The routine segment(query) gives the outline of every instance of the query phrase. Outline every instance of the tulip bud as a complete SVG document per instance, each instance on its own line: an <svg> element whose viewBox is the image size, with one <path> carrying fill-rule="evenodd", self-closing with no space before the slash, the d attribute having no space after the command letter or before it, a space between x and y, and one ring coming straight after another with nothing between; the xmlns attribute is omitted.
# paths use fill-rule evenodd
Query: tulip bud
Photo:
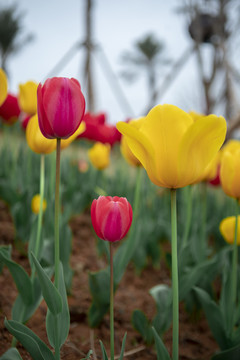
<svg viewBox="0 0 240 360"><path fill-rule="evenodd" d="M118 241L125 237L131 225L132 221L132 208L130 204L126 198L114 196L115 197L107 196L99 196L98 199L93 200L91 207L91 218L93 227L98 237L102 239L107 241L112 242Z"/></svg>
<svg viewBox="0 0 240 360"><path fill-rule="evenodd" d="M30 115L32 115L36 114L37 110L37 89L38 85L36 82L32 81L28 81L24 84L19 84L19 92L18 99L19 105L22 111Z"/></svg>
<svg viewBox="0 0 240 360"><path fill-rule="evenodd" d="M7 78L7 77L3 69L0 68L0 107L3 104L7 96L8 85Z"/></svg>
<svg viewBox="0 0 240 360"><path fill-rule="evenodd" d="M40 195L39 194L35 195L32 199L31 204L31 208L33 213L38 214L40 210ZM46 210L47 204L46 200L44 198L43 200L43 213Z"/></svg>
<svg viewBox="0 0 240 360"><path fill-rule="evenodd" d="M219 227L221 233L227 243L232 244L234 243L235 235L236 216L231 216L222 220ZM238 216L237 219L238 230L237 235L237 244L239 247L240 243L240 216Z"/></svg>
<svg viewBox="0 0 240 360"><path fill-rule="evenodd" d="M94 144L92 148L90 148L88 152L89 158L93 166L99 170L102 170L109 166L110 158L110 154L111 148L109 144L103 144L99 142L98 142Z"/></svg>
<svg viewBox="0 0 240 360"><path fill-rule="evenodd" d="M37 90L37 97L38 103L37 108L40 128L43 135L48 138L59 138L66 139L72 135L78 129L83 117L85 109L85 101L79 82L75 79L71 78L71 79L60 77L48 78L43 85L40 83Z"/></svg>

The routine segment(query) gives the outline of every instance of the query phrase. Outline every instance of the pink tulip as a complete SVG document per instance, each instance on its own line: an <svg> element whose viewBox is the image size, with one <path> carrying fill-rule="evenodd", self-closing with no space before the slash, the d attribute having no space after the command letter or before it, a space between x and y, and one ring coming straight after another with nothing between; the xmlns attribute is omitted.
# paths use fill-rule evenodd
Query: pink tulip
<svg viewBox="0 0 240 360"><path fill-rule="evenodd" d="M91 208L91 218L93 227L98 237L104 240L112 242L118 241L125 237L131 225L132 221L132 208L130 204L126 198L114 196L115 197L107 196L99 196L98 199L93 200Z"/></svg>
<svg viewBox="0 0 240 360"><path fill-rule="evenodd" d="M53 139L54 138L60 138L65 139L71 136L78 128L82 120L85 110L85 101L79 82L75 79L71 78L71 79L60 77L48 78L43 85L40 83L37 90L37 98L38 102L37 109L39 122L39 126L43 135L47 138Z"/></svg>

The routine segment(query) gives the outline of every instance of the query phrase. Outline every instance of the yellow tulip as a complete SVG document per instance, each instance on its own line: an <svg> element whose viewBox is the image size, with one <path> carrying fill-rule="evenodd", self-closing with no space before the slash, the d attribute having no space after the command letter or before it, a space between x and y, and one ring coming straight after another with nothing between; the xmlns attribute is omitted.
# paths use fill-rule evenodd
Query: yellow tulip
<svg viewBox="0 0 240 360"><path fill-rule="evenodd" d="M232 217L228 217L222 220L219 227L220 231L226 242L230 244L234 244L235 234L235 228L236 220L236 216L230 216ZM238 229L237 236L237 245L240 245L240 216L238 216L238 221L237 225Z"/></svg>
<svg viewBox="0 0 240 360"><path fill-rule="evenodd" d="M123 156L128 163L133 166L142 166L141 162L136 158L130 149L127 143L125 136L122 136L121 139L120 149ZM129 123L136 128L139 129L141 125L144 118L145 117L140 117L142 118L131 120Z"/></svg>
<svg viewBox="0 0 240 360"><path fill-rule="evenodd" d="M35 195L32 199L31 204L31 208L33 213L38 214L40 210L40 195L39 194ZM44 198L43 201L43 206L42 204L43 208L42 207L44 213L45 209L46 211L47 203L45 199Z"/></svg>
<svg viewBox="0 0 240 360"><path fill-rule="evenodd" d="M61 148L62 150L69 146L75 139L85 131L86 127L85 123L82 121L79 126L78 128L73 135L72 134L69 138L65 139L61 139Z"/></svg>
<svg viewBox="0 0 240 360"><path fill-rule="evenodd" d="M33 151L40 154L48 154L52 152L56 149L56 139L48 139L42 135L38 122L38 118L37 114L30 118L26 130L26 139L28 144L32 151Z"/></svg>
<svg viewBox="0 0 240 360"><path fill-rule="evenodd" d="M0 68L0 107L3 104L7 96L8 85L7 81L7 77L4 71Z"/></svg>
<svg viewBox="0 0 240 360"><path fill-rule="evenodd" d="M88 150L88 155L91 162L93 166L99 170L102 170L109 166L110 160L110 152L111 148L109 144L105 144L98 142L96 142L91 149Z"/></svg>
<svg viewBox="0 0 240 360"><path fill-rule="evenodd" d="M18 99L21 110L30 115L33 115L37 113L37 90L38 84L33 81L29 81L24 84L19 84L19 92Z"/></svg>
<svg viewBox="0 0 240 360"><path fill-rule="evenodd" d="M222 154L220 174L220 178L223 191L229 196L240 200L240 142L236 140L231 140L223 147Z"/></svg>
<svg viewBox="0 0 240 360"><path fill-rule="evenodd" d="M205 169L215 156L223 143L226 135L226 122L224 118L213 115L205 116L196 121L187 113L173 105L158 105L153 108L144 119L140 128L138 129L131 125L123 122L117 123L117 128L126 138L129 147L145 168L151 181L159 186L175 189L192 184L201 180Z"/></svg>

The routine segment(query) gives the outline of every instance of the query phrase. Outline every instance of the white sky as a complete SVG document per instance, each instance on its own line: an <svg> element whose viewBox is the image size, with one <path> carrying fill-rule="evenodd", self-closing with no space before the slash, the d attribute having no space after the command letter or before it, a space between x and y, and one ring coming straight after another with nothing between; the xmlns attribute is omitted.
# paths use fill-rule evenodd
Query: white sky
<svg viewBox="0 0 240 360"><path fill-rule="evenodd" d="M118 76L123 68L120 62L120 56L124 50L130 50L135 41L150 33L154 33L159 40L163 40L166 44L168 56L174 61L179 58L182 54L192 43L187 31L187 18L183 15L177 14L174 10L181 4L181 0L95 0L93 11L94 28L93 32L95 42L101 45L124 93L127 100L133 110L133 114L123 108L114 95L114 91L104 75L103 71L95 56L94 61L94 79L96 103L96 112L103 111L107 113L108 122L113 123L134 116L140 116L147 105L148 96L145 76L140 77L138 81L130 85ZM24 20L25 33L33 32L35 39L23 48L21 52L14 56L9 63L10 78L9 83L10 92L17 93L18 83L23 83L29 80L42 81L75 42L84 40L85 32L84 26L85 22L84 18L85 0L22 0L17 2L21 10L26 13ZM201 112L201 106L198 85L198 74L195 65L195 58L191 57L182 71L166 92L163 98L159 99L158 103L172 103L187 111L193 108ZM58 76L75 77L80 81L84 93L83 74L83 50L78 50L74 57L63 70L54 75ZM11 0L0 0L0 6L9 5L17 1ZM159 85L166 74L159 73Z"/></svg>

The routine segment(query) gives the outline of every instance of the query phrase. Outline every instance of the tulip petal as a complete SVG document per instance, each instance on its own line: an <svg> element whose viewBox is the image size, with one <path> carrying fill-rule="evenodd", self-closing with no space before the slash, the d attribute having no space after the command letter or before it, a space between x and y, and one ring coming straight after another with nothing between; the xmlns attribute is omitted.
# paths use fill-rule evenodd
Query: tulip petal
<svg viewBox="0 0 240 360"><path fill-rule="evenodd" d="M235 231L236 217L234 216L230 216L232 217L228 217L222 220L220 224L219 229L222 235L227 243L232 244L234 243L235 235ZM238 216L238 222L237 241L237 245L240 245L240 216Z"/></svg>
<svg viewBox="0 0 240 360"><path fill-rule="evenodd" d="M153 147L151 143L145 135L137 129L130 124L123 122L118 122L116 126L120 133L122 133L125 137L127 144L135 156L141 163L147 172L149 177L152 182L159 186L164 186L162 181L155 176L156 171L155 160L155 155Z"/></svg>
<svg viewBox="0 0 240 360"><path fill-rule="evenodd" d="M227 128L225 119L222 116L218 117L214 115L209 115L198 120L191 125L183 137L180 145L178 157L178 167L179 177L181 180L178 187L182 187L200 180L207 166L216 155L223 143L226 135Z"/></svg>
<svg viewBox="0 0 240 360"><path fill-rule="evenodd" d="M7 90L8 86L7 81L7 77L5 73L1 68L0 71L0 106L2 105L5 100L7 96Z"/></svg>
<svg viewBox="0 0 240 360"><path fill-rule="evenodd" d="M240 149L234 153L231 153L227 151L223 151L220 174L222 188L227 195L235 198L240 199L240 185L239 181L240 177Z"/></svg>

